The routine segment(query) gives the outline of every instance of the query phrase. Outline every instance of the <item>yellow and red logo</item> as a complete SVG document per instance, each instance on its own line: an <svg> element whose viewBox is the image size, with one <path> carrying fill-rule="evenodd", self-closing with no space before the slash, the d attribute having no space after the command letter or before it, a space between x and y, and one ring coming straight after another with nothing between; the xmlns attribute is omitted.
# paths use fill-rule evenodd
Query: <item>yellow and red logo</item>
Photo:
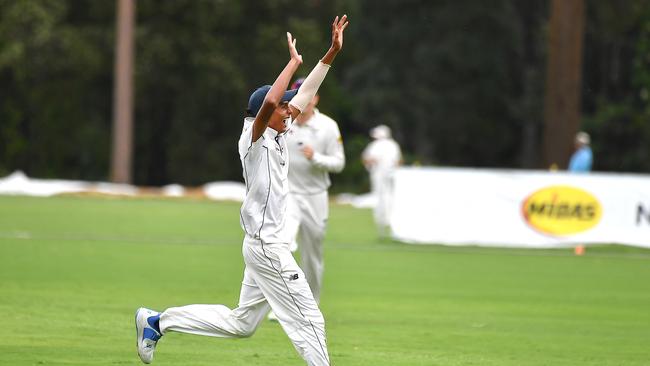
<svg viewBox="0 0 650 366"><path fill-rule="evenodd" d="M556 236L563 236L575 234L591 229L600 222L602 215L602 206L596 197L586 191L575 187L558 185L543 188L533 193L524 200L522 207L522 213L525 220L531 227L540 232Z"/></svg>

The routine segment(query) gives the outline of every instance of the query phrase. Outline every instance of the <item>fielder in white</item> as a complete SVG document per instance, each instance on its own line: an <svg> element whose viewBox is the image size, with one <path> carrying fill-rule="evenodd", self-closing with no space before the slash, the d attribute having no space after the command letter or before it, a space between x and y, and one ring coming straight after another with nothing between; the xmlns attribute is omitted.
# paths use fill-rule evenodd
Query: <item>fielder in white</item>
<svg viewBox="0 0 650 366"><path fill-rule="evenodd" d="M340 20L337 16L332 25L332 45L306 79L300 90L285 91L293 75L303 60L295 48L296 41L287 33L291 59L272 85L259 88L250 96L248 112L239 142L239 150L247 192L240 213L241 225L245 233L242 250L245 266L238 307L231 309L223 305L192 305L170 308L160 313L141 307L136 313L137 349L143 363L151 363L157 341L166 333L172 331L224 338L251 337L270 308L274 311L295 348L308 365L330 365L326 341L324 320L303 273L296 263L289 249L289 240L284 229L285 224L289 161L285 133L291 123L307 106L316 93L343 44L343 32L348 24L345 14Z"/></svg>
<svg viewBox="0 0 650 366"><path fill-rule="evenodd" d="M380 237L384 237L390 235L390 215L392 207L393 193L393 185L394 171L402 162L402 156L400 148L396 141L392 138L390 128L384 125L380 125L371 130L370 135L374 140L365 149L362 154L362 160L366 168L370 174L371 192L374 196L376 200L376 204L374 208L374 217Z"/></svg>
<svg viewBox="0 0 650 366"><path fill-rule="evenodd" d="M298 117L288 134L287 141L290 154L289 184L290 190L287 211L287 235L293 239L291 248L294 252L299 246L301 257L301 267L304 272L315 299L319 302L321 293L324 265L323 241L325 234L329 210L328 188L331 184L329 173L337 173L342 171L345 165L345 158L341 135L337 122L319 111L316 107L319 101L318 93ZM300 79L293 84L291 88L300 88L304 80Z"/></svg>

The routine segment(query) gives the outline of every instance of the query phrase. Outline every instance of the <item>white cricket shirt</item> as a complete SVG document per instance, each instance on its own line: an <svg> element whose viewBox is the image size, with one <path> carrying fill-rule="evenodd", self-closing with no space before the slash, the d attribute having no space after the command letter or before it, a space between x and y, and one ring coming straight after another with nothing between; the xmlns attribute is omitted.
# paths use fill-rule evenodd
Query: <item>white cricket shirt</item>
<svg viewBox="0 0 650 366"><path fill-rule="evenodd" d="M394 169L398 166L402 157L400 148L396 141L391 138L383 138L372 141L365 149L362 154L362 159L374 160L374 164L370 166L371 173L380 174L380 175L391 174Z"/></svg>
<svg viewBox="0 0 650 366"><path fill-rule="evenodd" d="M301 194L316 194L327 190L331 184L329 172L341 172L345 165L345 158L341 135L338 125L334 120L315 109L313 116L302 125L294 122L291 128L287 133L287 142L291 167L289 174L290 192ZM307 159L301 150L306 146L312 146L314 153L312 160Z"/></svg>
<svg viewBox="0 0 650 366"><path fill-rule="evenodd" d="M252 142L252 134L254 118L247 117L244 121L244 126L239 142L239 153L246 185L246 195L240 211L240 222L243 229L248 236L261 240L265 243L286 243L290 242L283 234L284 230L286 209L286 200L289 189L288 180L288 172L289 164L287 147L284 134L279 134L271 128L267 128L263 135L256 142Z"/></svg>

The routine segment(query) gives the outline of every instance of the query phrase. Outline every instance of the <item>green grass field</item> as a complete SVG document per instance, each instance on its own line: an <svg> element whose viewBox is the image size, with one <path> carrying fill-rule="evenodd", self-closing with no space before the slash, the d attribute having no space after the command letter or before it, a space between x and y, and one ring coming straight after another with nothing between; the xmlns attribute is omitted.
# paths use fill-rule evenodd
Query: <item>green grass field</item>
<svg viewBox="0 0 650 366"><path fill-rule="evenodd" d="M586 256L576 258L570 250L526 250L414 246L376 240L370 212L333 205L326 245L326 274L322 308L326 321L332 365L378 366L385 365L567 365L650 365L650 251L612 246L588 248ZM201 201L72 197L42 198L0 197L0 365L138 365L133 320L135 308L144 305L157 309L194 303L219 303L236 306L243 266L240 250L242 235L238 222L238 204ZM159 342L154 365L304 365L277 323L265 322L252 338L233 340L178 334L168 334Z"/></svg>

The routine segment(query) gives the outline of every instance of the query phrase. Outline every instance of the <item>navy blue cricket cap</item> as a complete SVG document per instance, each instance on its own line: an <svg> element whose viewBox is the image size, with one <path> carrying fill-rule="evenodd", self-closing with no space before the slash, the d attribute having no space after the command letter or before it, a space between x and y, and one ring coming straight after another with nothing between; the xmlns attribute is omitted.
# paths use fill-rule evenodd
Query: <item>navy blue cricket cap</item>
<svg viewBox="0 0 650 366"><path fill-rule="evenodd" d="M291 85L291 89L299 89L301 87L305 80L305 78L299 78Z"/></svg>
<svg viewBox="0 0 650 366"><path fill-rule="evenodd" d="M267 94L271 88L269 84L256 89L251 95L249 99L247 111L250 115L255 116L257 115L260 109ZM290 90L286 90L280 102L286 102L291 100L297 93L298 89L294 89Z"/></svg>

